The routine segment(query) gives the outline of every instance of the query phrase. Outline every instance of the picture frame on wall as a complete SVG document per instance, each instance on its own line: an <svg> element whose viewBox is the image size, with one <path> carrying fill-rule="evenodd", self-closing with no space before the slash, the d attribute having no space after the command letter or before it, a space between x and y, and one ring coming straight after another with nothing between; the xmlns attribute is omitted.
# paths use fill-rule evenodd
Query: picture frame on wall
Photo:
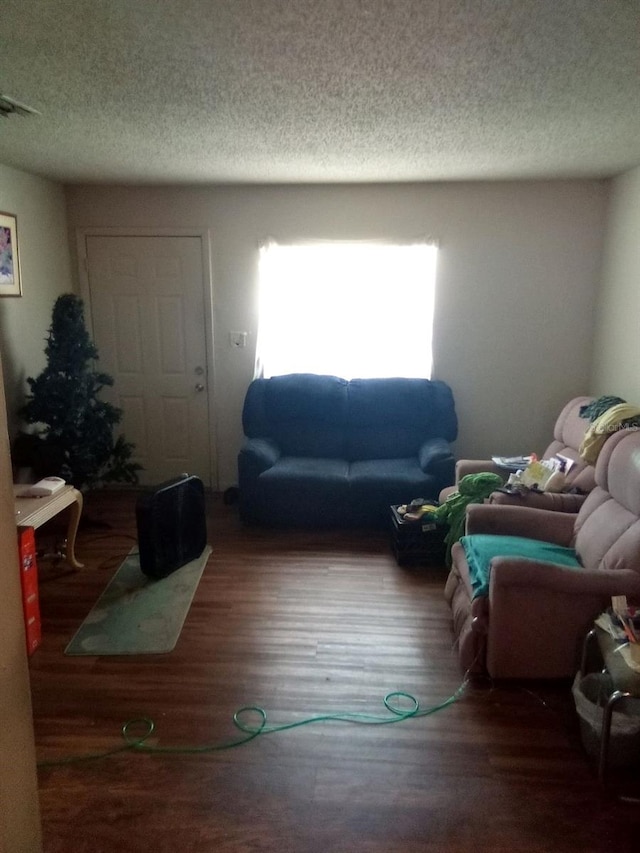
<svg viewBox="0 0 640 853"><path fill-rule="evenodd" d="M22 288L18 243L17 222L17 217L12 214L0 212L0 296L22 296Z"/></svg>

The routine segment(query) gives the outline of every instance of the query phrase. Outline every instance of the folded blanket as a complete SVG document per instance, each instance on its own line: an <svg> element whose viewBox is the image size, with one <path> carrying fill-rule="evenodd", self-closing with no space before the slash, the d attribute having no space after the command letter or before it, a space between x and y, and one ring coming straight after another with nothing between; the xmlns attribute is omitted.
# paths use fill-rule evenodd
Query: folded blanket
<svg viewBox="0 0 640 853"><path fill-rule="evenodd" d="M627 402L622 398L611 395L606 395L598 398L586 405L580 406L579 415L581 418L588 419L592 422L594 421L614 405L621 404Z"/></svg>
<svg viewBox="0 0 640 853"><path fill-rule="evenodd" d="M608 437L619 429L627 427L640 427L640 408L627 403L620 403L608 409L592 423L586 433L579 449L580 456L586 463L594 465L599 454Z"/></svg>
<svg viewBox="0 0 640 853"><path fill-rule="evenodd" d="M553 564L558 564L572 568L582 568L574 549L538 540L521 537L484 534L473 534L461 537L460 542L464 549L469 569L474 598L488 595L491 563L495 557L515 557Z"/></svg>

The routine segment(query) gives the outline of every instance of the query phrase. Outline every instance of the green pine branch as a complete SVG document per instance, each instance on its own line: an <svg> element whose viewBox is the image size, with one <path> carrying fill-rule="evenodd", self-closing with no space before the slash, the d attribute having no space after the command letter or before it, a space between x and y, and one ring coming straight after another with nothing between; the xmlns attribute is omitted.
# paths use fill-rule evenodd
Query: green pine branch
<svg viewBox="0 0 640 853"><path fill-rule="evenodd" d="M88 489L104 483L123 482L135 484L142 466L132 460L135 447L121 435L114 437L114 430L122 418L122 410L98 397L102 389L113 386L113 378L94 367L99 355L85 327L83 300L72 294L65 294L56 299L45 348L47 365L39 376L26 378L30 393L19 413L25 422L36 427L35 433L22 443L23 448L30 448L32 466L38 477L54 475L62 477L78 488Z"/></svg>

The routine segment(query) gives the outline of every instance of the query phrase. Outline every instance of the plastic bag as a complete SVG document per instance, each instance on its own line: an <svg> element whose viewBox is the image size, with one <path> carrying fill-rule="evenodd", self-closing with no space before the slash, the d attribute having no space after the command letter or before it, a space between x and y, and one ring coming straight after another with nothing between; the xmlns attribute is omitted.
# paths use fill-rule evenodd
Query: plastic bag
<svg viewBox="0 0 640 853"><path fill-rule="evenodd" d="M594 759L600 755L602 727L605 706L614 688L611 676L607 673L592 673L585 675L577 673L572 686L572 693L580 723L580 728L583 745L587 753ZM640 761L640 698L634 715L628 710L632 702L626 702L618 706L619 710L614 710L611 722L608 763L612 766L621 766Z"/></svg>

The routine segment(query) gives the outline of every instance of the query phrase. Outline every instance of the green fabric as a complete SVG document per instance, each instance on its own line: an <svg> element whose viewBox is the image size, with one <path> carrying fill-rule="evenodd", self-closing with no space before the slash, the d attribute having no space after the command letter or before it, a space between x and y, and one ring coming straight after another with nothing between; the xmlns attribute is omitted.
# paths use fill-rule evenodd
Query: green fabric
<svg viewBox="0 0 640 853"><path fill-rule="evenodd" d="M491 562L494 557L514 557L554 564L558 564L572 568L582 568L574 549L543 541L521 537L484 534L474 534L461 537L460 541L466 555L473 591L473 597L488 596Z"/></svg>
<svg viewBox="0 0 640 853"><path fill-rule="evenodd" d="M627 402L618 396L606 395L598 398L587 405L581 407L579 412L580 418L589 419L591 423L596 420L610 408L614 406Z"/></svg>
<svg viewBox="0 0 640 853"><path fill-rule="evenodd" d="M449 525L449 531L445 539L447 547L446 556L447 565L451 565L451 549L454 543L458 541L464 532L466 513L466 507L471 503L482 503L494 491L503 485L503 479L498 475L487 472L465 475L458 484L458 490L450 495L445 502L439 506L434 515L437 523Z"/></svg>

